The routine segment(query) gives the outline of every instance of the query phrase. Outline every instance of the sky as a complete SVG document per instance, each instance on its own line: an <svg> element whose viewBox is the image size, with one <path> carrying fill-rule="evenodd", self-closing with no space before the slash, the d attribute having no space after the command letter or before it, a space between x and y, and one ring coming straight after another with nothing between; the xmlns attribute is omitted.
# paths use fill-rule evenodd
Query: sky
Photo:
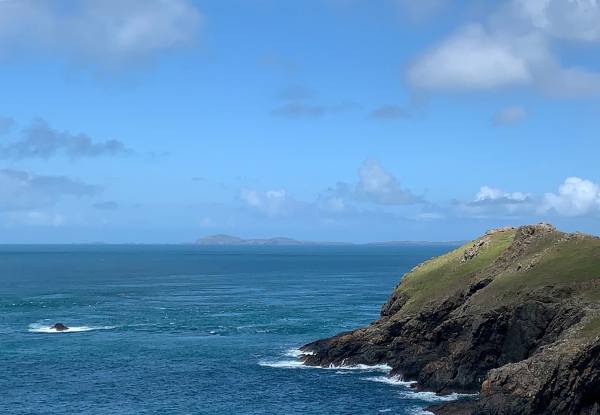
<svg viewBox="0 0 600 415"><path fill-rule="evenodd" d="M315 241L458 240L471 239L491 228L545 221L565 230L600 234L600 3L596 0L510 0L493 2L436 0L226 0L0 0L0 243L185 243L206 235L222 233L246 237L284 236Z"/></svg>

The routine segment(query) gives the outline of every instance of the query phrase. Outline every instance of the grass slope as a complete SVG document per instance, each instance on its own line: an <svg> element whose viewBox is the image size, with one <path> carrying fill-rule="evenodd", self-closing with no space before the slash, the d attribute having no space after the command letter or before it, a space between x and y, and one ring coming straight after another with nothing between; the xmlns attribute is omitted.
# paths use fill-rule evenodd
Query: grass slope
<svg viewBox="0 0 600 415"><path fill-rule="evenodd" d="M463 291L471 284L480 279L492 277L493 281L475 294L469 300L469 306L481 309L490 309L505 304L521 301L529 292L546 287L569 287L572 296L578 296L583 303L599 302L600 298L600 238L579 234L568 234L546 228L535 237L516 241L517 229L504 229L491 232L444 255L425 262L406 274L397 288L398 292L408 299L400 311L401 315L417 312L430 304L435 304L454 292ZM481 245L473 257L465 261L465 251Z"/></svg>

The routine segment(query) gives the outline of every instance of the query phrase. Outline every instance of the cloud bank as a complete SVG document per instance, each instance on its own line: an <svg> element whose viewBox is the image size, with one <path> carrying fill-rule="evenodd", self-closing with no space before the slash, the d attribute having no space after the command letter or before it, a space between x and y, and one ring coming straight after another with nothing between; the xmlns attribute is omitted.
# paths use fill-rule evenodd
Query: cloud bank
<svg viewBox="0 0 600 415"><path fill-rule="evenodd" d="M0 3L0 44L5 54L12 49L19 51L24 48L43 50L57 51L75 60L90 62L102 67L117 67L151 57L160 52L187 45L193 42L202 21L202 16L190 0L89 0L76 2L27 0L5 0Z"/></svg>
<svg viewBox="0 0 600 415"><path fill-rule="evenodd" d="M547 95L563 97L587 97L600 95L600 72L577 67L562 65L551 44L558 38L576 42L600 43L600 3L594 0L513 0L499 7L487 22L468 25L458 30L416 58L407 71L407 81L413 89L425 91L481 91L512 87L524 87L533 88Z"/></svg>

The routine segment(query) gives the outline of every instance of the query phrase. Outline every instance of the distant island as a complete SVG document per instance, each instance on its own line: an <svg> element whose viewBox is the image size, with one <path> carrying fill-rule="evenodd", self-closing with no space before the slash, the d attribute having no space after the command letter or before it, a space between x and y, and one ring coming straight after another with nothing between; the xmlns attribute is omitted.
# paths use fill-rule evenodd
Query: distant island
<svg viewBox="0 0 600 415"><path fill-rule="evenodd" d="M600 238L579 233L562 233L546 223L515 228L504 228L493 230L451 252L418 265L404 276L381 309L380 318L370 325L302 346L304 364L324 367L366 364L386 364L392 367L391 374L405 381L413 381L415 389L447 394L455 392L474 394L470 398L431 406L428 410L440 415L600 415Z"/></svg>
<svg viewBox="0 0 600 415"><path fill-rule="evenodd" d="M464 242L458 241L437 242L433 241L395 241L373 242L362 244L356 244L348 242L316 241L303 241L285 237L259 238L246 239L234 236L223 234L216 234L197 239L194 243L195 245L212 246L313 246L317 245L334 246L362 245L369 246L400 246L419 245L430 246L453 245L460 245Z"/></svg>

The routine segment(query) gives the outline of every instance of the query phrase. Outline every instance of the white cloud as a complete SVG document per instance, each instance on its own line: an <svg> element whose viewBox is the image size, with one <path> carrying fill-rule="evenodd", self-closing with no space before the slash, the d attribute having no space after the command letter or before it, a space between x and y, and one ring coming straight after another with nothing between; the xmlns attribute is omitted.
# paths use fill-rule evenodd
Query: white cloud
<svg viewBox="0 0 600 415"><path fill-rule="evenodd" d="M397 178L389 172L375 159L367 159L360 168L358 172L359 176L359 180L355 188L355 195L357 199L381 205L401 205L415 203L421 201L409 191L403 188Z"/></svg>
<svg viewBox="0 0 600 415"><path fill-rule="evenodd" d="M523 108L519 106L511 106L502 109L495 113L492 120L494 125L514 125L519 123L523 121L527 116L527 111Z"/></svg>
<svg viewBox="0 0 600 415"><path fill-rule="evenodd" d="M600 212L600 185L591 181L582 179L577 177L571 177L566 179L564 183L560 185L557 193L547 193L544 198L540 210L542 213L553 211L561 215L568 216L580 216Z"/></svg>
<svg viewBox="0 0 600 415"><path fill-rule="evenodd" d="M471 25L452 36L416 60L409 70L408 75L409 82L415 87L426 89L486 89L519 84L527 84L531 82L531 75L526 61L520 56L508 45L491 35L480 25Z"/></svg>
<svg viewBox="0 0 600 415"><path fill-rule="evenodd" d="M341 196L331 192L326 192L324 195L320 195L317 202L318 208L324 212L329 213L336 214L345 212L349 209L347 201Z"/></svg>
<svg viewBox="0 0 600 415"><path fill-rule="evenodd" d="M531 197L528 194L520 192L506 192L500 189L495 188L487 186L482 186L479 191L476 195L473 202L476 203L521 203L526 201Z"/></svg>
<svg viewBox="0 0 600 415"><path fill-rule="evenodd" d="M0 54L12 48L18 50L26 47L64 53L77 60L91 61L103 67L113 67L148 57L159 52L191 43L203 19L190 0L88 0L69 4L69 9L62 2L54 1L24 0L7 0L0 2Z"/></svg>
<svg viewBox="0 0 600 415"><path fill-rule="evenodd" d="M455 206L457 213L462 216L483 218L525 215L532 213L535 209L535 200L531 194L522 192L508 192L501 189L488 186L482 186L471 201L467 202L458 202Z"/></svg>
<svg viewBox="0 0 600 415"><path fill-rule="evenodd" d="M265 215L273 217L284 216L290 213L295 208L297 204L287 193L284 189L270 190L263 192L251 189L242 189L240 192L240 199L249 207Z"/></svg>
<svg viewBox="0 0 600 415"><path fill-rule="evenodd" d="M600 96L600 72L583 68L563 65L551 44L556 37L600 43L600 3L594 0L513 0L504 7L500 7L486 23L470 25L453 34L416 59L407 71L407 80L413 88L432 91L439 90L467 91L472 90L492 90L509 87L532 87L545 94L562 97Z"/></svg>
<svg viewBox="0 0 600 415"><path fill-rule="evenodd" d="M597 0L514 0L513 6L520 15L529 20L530 24L537 29L555 37L574 40L587 41L600 41L600 2Z"/></svg>

